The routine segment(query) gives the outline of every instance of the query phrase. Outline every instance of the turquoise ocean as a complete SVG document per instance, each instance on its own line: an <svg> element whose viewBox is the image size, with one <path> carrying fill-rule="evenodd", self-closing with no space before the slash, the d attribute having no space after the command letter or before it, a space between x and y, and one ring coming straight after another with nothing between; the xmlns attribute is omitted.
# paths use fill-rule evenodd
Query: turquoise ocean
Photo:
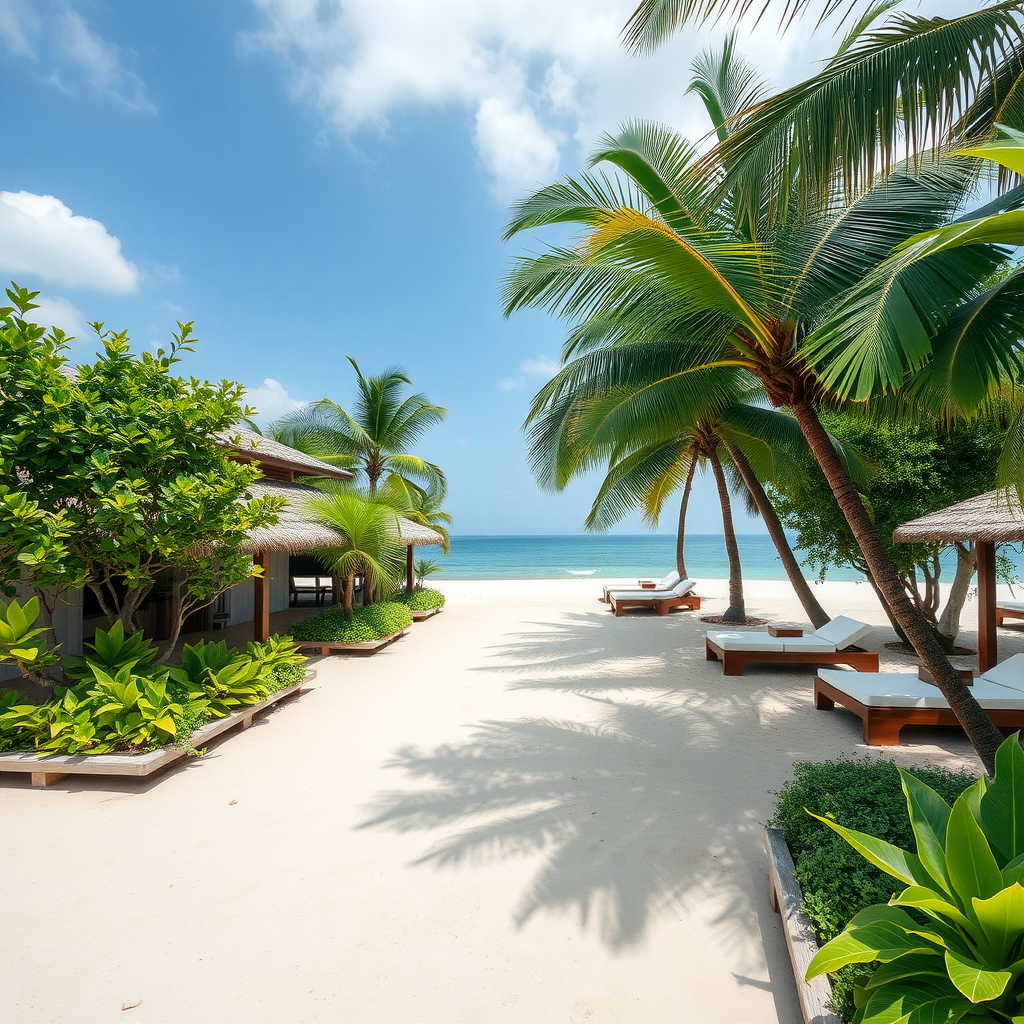
<svg viewBox="0 0 1024 1024"><path fill-rule="evenodd" d="M433 579L440 582L446 579L569 579L574 578L661 577L674 568L674 536L665 534L636 535L492 536L452 536L449 556L440 559L442 570ZM688 573L695 578L727 579L728 565L723 538L719 535L693 535L686 537L685 554ZM739 535L738 540L744 577L753 580L783 580L787 578L770 538L766 535ZM851 581L863 578L851 569L835 569L827 573L828 580ZM1016 562L1023 577L1024 557L1008 545L1000 550ZM943 558L943 580L950 581L955 567L955 557ZM419 549L418 555L434 557L436 548ZM805 565L805 574L810 580L815 575Z"/></svg>

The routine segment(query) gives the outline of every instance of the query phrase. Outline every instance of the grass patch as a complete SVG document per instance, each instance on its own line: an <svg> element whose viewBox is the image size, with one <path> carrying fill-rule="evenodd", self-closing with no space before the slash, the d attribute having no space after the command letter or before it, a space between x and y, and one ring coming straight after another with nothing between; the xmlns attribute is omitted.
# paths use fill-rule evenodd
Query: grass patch
<svg viewBox="0 0 1024 1024"><path fill-rule="evenodd" d="M445 606L446 598L441 591L429 588L414 588L411 595L403 593L396 597L395 601L404 604L413 611L428 611Z"/></svg>
<svg viewBox="0 0 1024 1024"><path fill-rule="evenodd" d="M295 641L336 643L369 642L394 634L411 625L412 619L410 609L406 604L398 602L386 602L363 607L354 607L351 620L345 620L341 606L328 607L313 617L300 621L291 627L290 634Z"/></svg>
<svg viewBox="0 0 1024 1024"><path fill-rule="evenodd" d="M805 808L845 826L875 836L911 852L916 848L897 769L892 762L867 758L795 763L794 778L782 787L770 825L782 830L794 858L796 878L803 891L803 909L815 929L820 945L836 936L856 913L869 905L886 902L905 886L868 863L835 833L806 813ZM970 773L931 766L911 771L950 804L977 778ZM852 990L856 977L870 972L870 966L851 965L832 975L833 1008L846 1022L853 1018Z"/></svg>

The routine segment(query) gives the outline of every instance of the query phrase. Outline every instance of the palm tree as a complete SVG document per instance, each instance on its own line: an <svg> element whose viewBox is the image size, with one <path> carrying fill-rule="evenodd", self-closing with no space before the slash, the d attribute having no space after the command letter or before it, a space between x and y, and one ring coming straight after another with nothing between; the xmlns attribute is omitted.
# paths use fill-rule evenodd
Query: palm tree
<svg viewBox="0 0 1024 1024"><path fill-rule="evenodd" d="M747 118L700 164L703 172L716 165L727 166L725 188L750 177L773 185L764 198L770 203L823 205L837 184L851 199L891 170L901 153L907 158L927 148L988 138L1000 122L1024 128L1024 34L1021 29L1022 6L1018 0L987 5L954 18L918 16L892 10L900 0L819 0L785 0L780 27L784 32L801 14L817 8L817 25L830 20L851 25L836 55L813 77L751 107ZM625 44L634 53L651 52L685 25L741 18L754 9L751 0L641 0L623 31Z"/></svg>
<svg viewBox="0 0 1024 1024"><path fill-rule="evenodd" d="M352 488L333 488L307 499L305 505L308 511L344 537L344 541L335 547L321 550L320 555L344 581L342 596L343 614L346 619L351 618L355 575L364 575L364 601L370 604L373 586L386 591L397 588L404 571L404 546L401 540L397 518L393 509L387 504L364 497Z"/></svg>
<svg viewBox="0 0 1024 1024"><path fill-rule="evenodd" d="M759 380L773 407L791 409L860 546L878 590L941 689L989 771L1002 738L949 663L933 630L908 596L843 463L818 417L818 405L859 399L897 388L930 358L932 342L943 326L963 316L1007 254L990 244L943 251L937 260L919 260L896 291L924 331L903 334L886 320L879 334L889 349L848 331L851 309L842 303L907 238L945 225L969 196L974 170L968 159L922 160L915 170L905 165L849 202L840 190L818 209L770 202L773 183L720 166L714 174L696 174L693 148L665 126L634 122L601 143L591 162L609 165L615 175L585 173L536 191L513 207L506 237L549 224L576 224L584 231L580 243L517 259L505 283L505 313L537 305L579 324L594 316L630 319L633 342L604 352L591 368L607 387L618 386L625 374L660 380L668 370L680 379L717 367L741 367ZM1014 343L1021 332L1020 312L984 329ZM650 404L671 419L672 403L655 392ZM644 302L653 290L671 295L672 302ZM673 342L656 340L670 325ZM733 175L728 191L721 191L726 175Z"/></svg>
<svg viewBox="0 0 1024 1024"><path fill-rule="evenodd" d="M357 377L357 399L352 415L328 398L299 409L272 426L274 439L341 468L352 470L365 485L369 495L373 497L382 480L394 479L410 489L433 488L443 499L447 486L446 478L439 467L409 452L429 428L444 420L447 410L430 402L425 394L419 393L403 398L403 388L412 382L405 372L396 367L387 368L382 374L365 377L353 358L347 356Z"/></svg>
<svg viewBox="0 0 1024 1024"><path fill-rule="evenodd" d="M388 504L402 517L439 533L443 538L443 552L447 555L450 548L450 539L447 527L453 522L452 516L443 509L444 491L436 482L425 487L410 486L407 481L393 473L378 490L376 495L379 500Z"/></svg>

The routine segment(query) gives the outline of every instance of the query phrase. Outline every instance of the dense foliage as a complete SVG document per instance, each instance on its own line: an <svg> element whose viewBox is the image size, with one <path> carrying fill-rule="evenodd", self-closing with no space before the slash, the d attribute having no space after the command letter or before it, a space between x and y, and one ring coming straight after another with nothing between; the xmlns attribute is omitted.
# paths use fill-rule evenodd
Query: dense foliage
<svg viewBox="0 0 1024 1024"><path fill-rule="evenodd" d="M37 705L27 703L16 691L7 691L0 700L0 751L27 750L48 754L96 754L152 750L172 743L188 748L193 731L206 722L267 699L270 694L303 678L305 660L288 638L276 636L263 643L251 642L245 652L221 642L184 645L181 667L163 668L155 664L156 648L140 632L126 636L119 621L108 631L99 630L87 653L69 661L69 675L78 680L73 686L56 688L53 699Z"/></svg>
<svg viewBox="0 0 1024 1024"><path fill-rule="evenodd" d="M367 606L354 608L350 618L346 619L341 606L328 607L313 617L297 622L289 631L291 637L299 641L341 643L374 641L394 634L411 625L412 620L410 609L407 605L397 602L383 602Z"/></svg>
<svg viewBox="0 0 1024 1024"><path fill-rule="evenodd" d="M446 601L445 594L435 589L420 587L416 587L410 595L403 592L396 596L394 600L408 606L411 611L425 611L437 608L443 607Z"/></svg>
<svg viewBox="0 0 1024 1024"><path fill-rule="evenodd" d="M180 619L214 599L218 593L260 572L245 549L248 530L275 522L281 499L247 499L247 489L260 472L230 459L224 436L245 414L242 385L226 381L215 383L176 376L173 368L195 344L190 324L180 324L168 351L132 353L127 335L94 326L100 351L92 363L69 364L67 338L58 328L48 332L30 321L36 293L13 286L6 291L12 305L0 308L0 554L1 586L29 580L43 604L43 626L47 625L60 591L88 586L111 622L119 619L128 633L135 631L135 613L161 573L175 573Z"/></svg>
<svg viewBox="0 0 1024 1024"><path fill-rule="evenodd" d="M864 908L885 901L902 886L860 856L834 832L806 812L805 808L855 830L869 833L905 849L912 848L914 839L897 767L887 760L866 759L795 763L793 779L779 793L775 812L769 824L782 830L795 860L797 880L804 891L804 911L814 926L819 942L825 943L838 935L850 918ZM950 802L976 780L973 774L932 767L915 771L915 775ZM837 1012L848 1021L853 1015L852 991L855 980L866 973L866 968L846 967L833 977L833 997Z"/></svg>
<svg viewBox="0 0 1024 1024"><path fill-rule="evenodd" d="M1016 734L1003 741L996 754L994 776L979 778L950 804L916 776L900 769L900 778L913 833L913 852L821 816L819 820L840 836L865 859L897 881L900 888L888 901L860 910L842 932L819 950L805 972L808 980L853 965L873 965L869 975L854 988L854 1024L918 1024L972 1020L1020 1022L1024 1001L1024 754Z"/></svg>

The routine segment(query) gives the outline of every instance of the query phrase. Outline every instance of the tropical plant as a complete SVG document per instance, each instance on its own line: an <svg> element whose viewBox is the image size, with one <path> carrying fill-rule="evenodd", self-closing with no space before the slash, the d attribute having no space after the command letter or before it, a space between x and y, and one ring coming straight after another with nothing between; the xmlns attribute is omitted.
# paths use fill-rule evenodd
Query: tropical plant
<svg viewBox="0 0 1024 1024"><path fill-rule="evenodd" d="M308 499L304 505L308 511L345 538L338 546L321 550L320 557L330 566L333 573L343 579L342 598L343 615L346 619L351 618L355 575L364 576L364 602L370 604L375 587L387 593L396 587L402 578L405 567L405 548L401 540L397 517L392 507L384 502L362 496L352 488L336 487Z"/></svg>
<svg viewBox="0 0 1024 1024"><path fill-rule="evenodd" d="M945 225L970 196L974 172L967 157L921 162L898 170L848 203L840 190L818 209L769 202L772 183L751 174L721 192L727 168L696 174L694 149L674 131L649 123L632 123L602 141L591 162L611 167L614 175L587 173L539 190L513 206L506 236L552 224L577 224L584 233L578 244L518 259L505 282L505 313L528 306L548 308L584 332L568 344L585 345L588 321L615 322L625 343L586 353L576 369L607 389L674 378L676 399L651 388L649 405L671 421L680 393L698 397L705 370L736 366L760 383L773 407L789 407L835 496L892 614L931 672L990 772L1001 736L950 665L926 618L913 606L845 467L817 414L822 403L840 404L904 384L902 379L927 361L943 326L966 315L980 289L1006 263L1006 251L986 244L945 250L936 261L918 260L899 292L926 330L897 335L894 348L880 349L871 337L856 335L839 350L825 342L849 327L851 312L843 303L908 237ZM1001 345L1016 345L1023 311L1006 311L1000 320L966 324L967 334L997 335ZM887 371L878 387L871 373L881 366Z"/></svg>
<svg viewBox="0 0 1024 1024"><path fill-rule="evenodd" d="M442 571L442 565L435 559L419 558L414 565L414 571L417 581L416 588L422 588L424 580Z"/></svg>
<svg viewBox="0 0 1024 1024"><path fill-rule="evenodd" d="M393 600L406 605L411 611L428 611L443 607L446 602L446 597L442 592L434 589L417 586L411 594L402 593L395 596Z"/></svg>
<svg viewBox="0 0 1024 1024"><path fill-rule="evenodd" d="M325 398L295 411L272 426L274 439L341 468L353 471L372 497L382 481L392 479L411 490L433 488L443 500L447 486L445 476L439 467L409 452L426 431L446 418L447 410L431 403L423 392L403 397L403 388L412 381L403 370L392 366L379 375L365 377L354 359L347 357L357 376L357 398L352 414L330 399Z"/></svg>
<svg viewBox="0 0 1024 1024"><path fill-rule="evenodd" d="M59 647L48 649L42 637L50 630L45 626L35 626L40 616L40 601L34 596L22 605L15 598L6 603L0 601L0 663L13 662L24 676L43 682L53 682L42 672L45 667L58 663Z"/></svg>
<svg viewBox="0 0 1024 1024"><path fill-rule="evenodd" d="M157 655L153 642L140 631L126 637L122 623L119 619L107 632L98 627L92 642L85 645L91 652L65 659L65 673L72 678L83 679L93 675L97 667L109 673L116 673L127 666L137 674L148 674Z"/></svg>
<svg viewBox="0 0 1024 1024"><path fill-rule="evenodd" d="M443 551L447 556L450 546L448 527L452 522L452 516L443 509L445 494L444 488L432 483L424 488L411 486L404 480L392 474L376 492L376 498L394 509L397 514L410 521L429 528L441 535L443 539Z"/></svg>
<svg viewBox="0 0 1024 1024"><path fill-rule="evenodd" d="M347 617L338 606L328 607L316 615L294 624L289 631L292 637L301 642L330 642L335 643L368 642L388 637L410 626L412 621L410 608L406 603L396 602L381 602L369 606L355 608Z"/></svg>
<svg viewBox="0 0 1024 1024"><path fill-rule="evenodd" d="M55 601L67 590L87 585L110 622L120 619L126 635L136 632L136 613L161 573L174 573L177 614L163 658L171 654L183 617L213 601L220 592L261 572L247 548L250 530L275 523L283 498L248 498L248 488L260 471L231 459L224 442L243 413L241 384L224 381L217 384L174 376L174 367L195 345L191 323L180 324L168 350L132 354L127 335L93 325L101 351L91 363L69 365L67 337L59 330L46 331L29 320L37 294L13 284L7 291L11 304L0 310L0 494L22 491L30 501L20 510L0 501L0 519L38 526L37 543L20 543L16 557L0 558L0 569L15 574L0 581L2 587L19 581L23 572L39 600L43 627L51 626ZM56 566L39 554L48 550L57 558Z"/></svg>
<svg viewBox="0 0 1024 1024"><path fill-rule="evenodd" d="M819 820L838 834L871 863L906 886L886 903L861 910L839 935L819 950L806 970L808 980L851 964L878 963L865 985L856 992L856 1024L954 1022L964 1019L1016 1022L1024 1015L1024 830L1024 753L1016 733L998 747L992 780L982 777L949 805L935 791L905 771L899 770L917 848L915 854L820 816Z"/></svg>

